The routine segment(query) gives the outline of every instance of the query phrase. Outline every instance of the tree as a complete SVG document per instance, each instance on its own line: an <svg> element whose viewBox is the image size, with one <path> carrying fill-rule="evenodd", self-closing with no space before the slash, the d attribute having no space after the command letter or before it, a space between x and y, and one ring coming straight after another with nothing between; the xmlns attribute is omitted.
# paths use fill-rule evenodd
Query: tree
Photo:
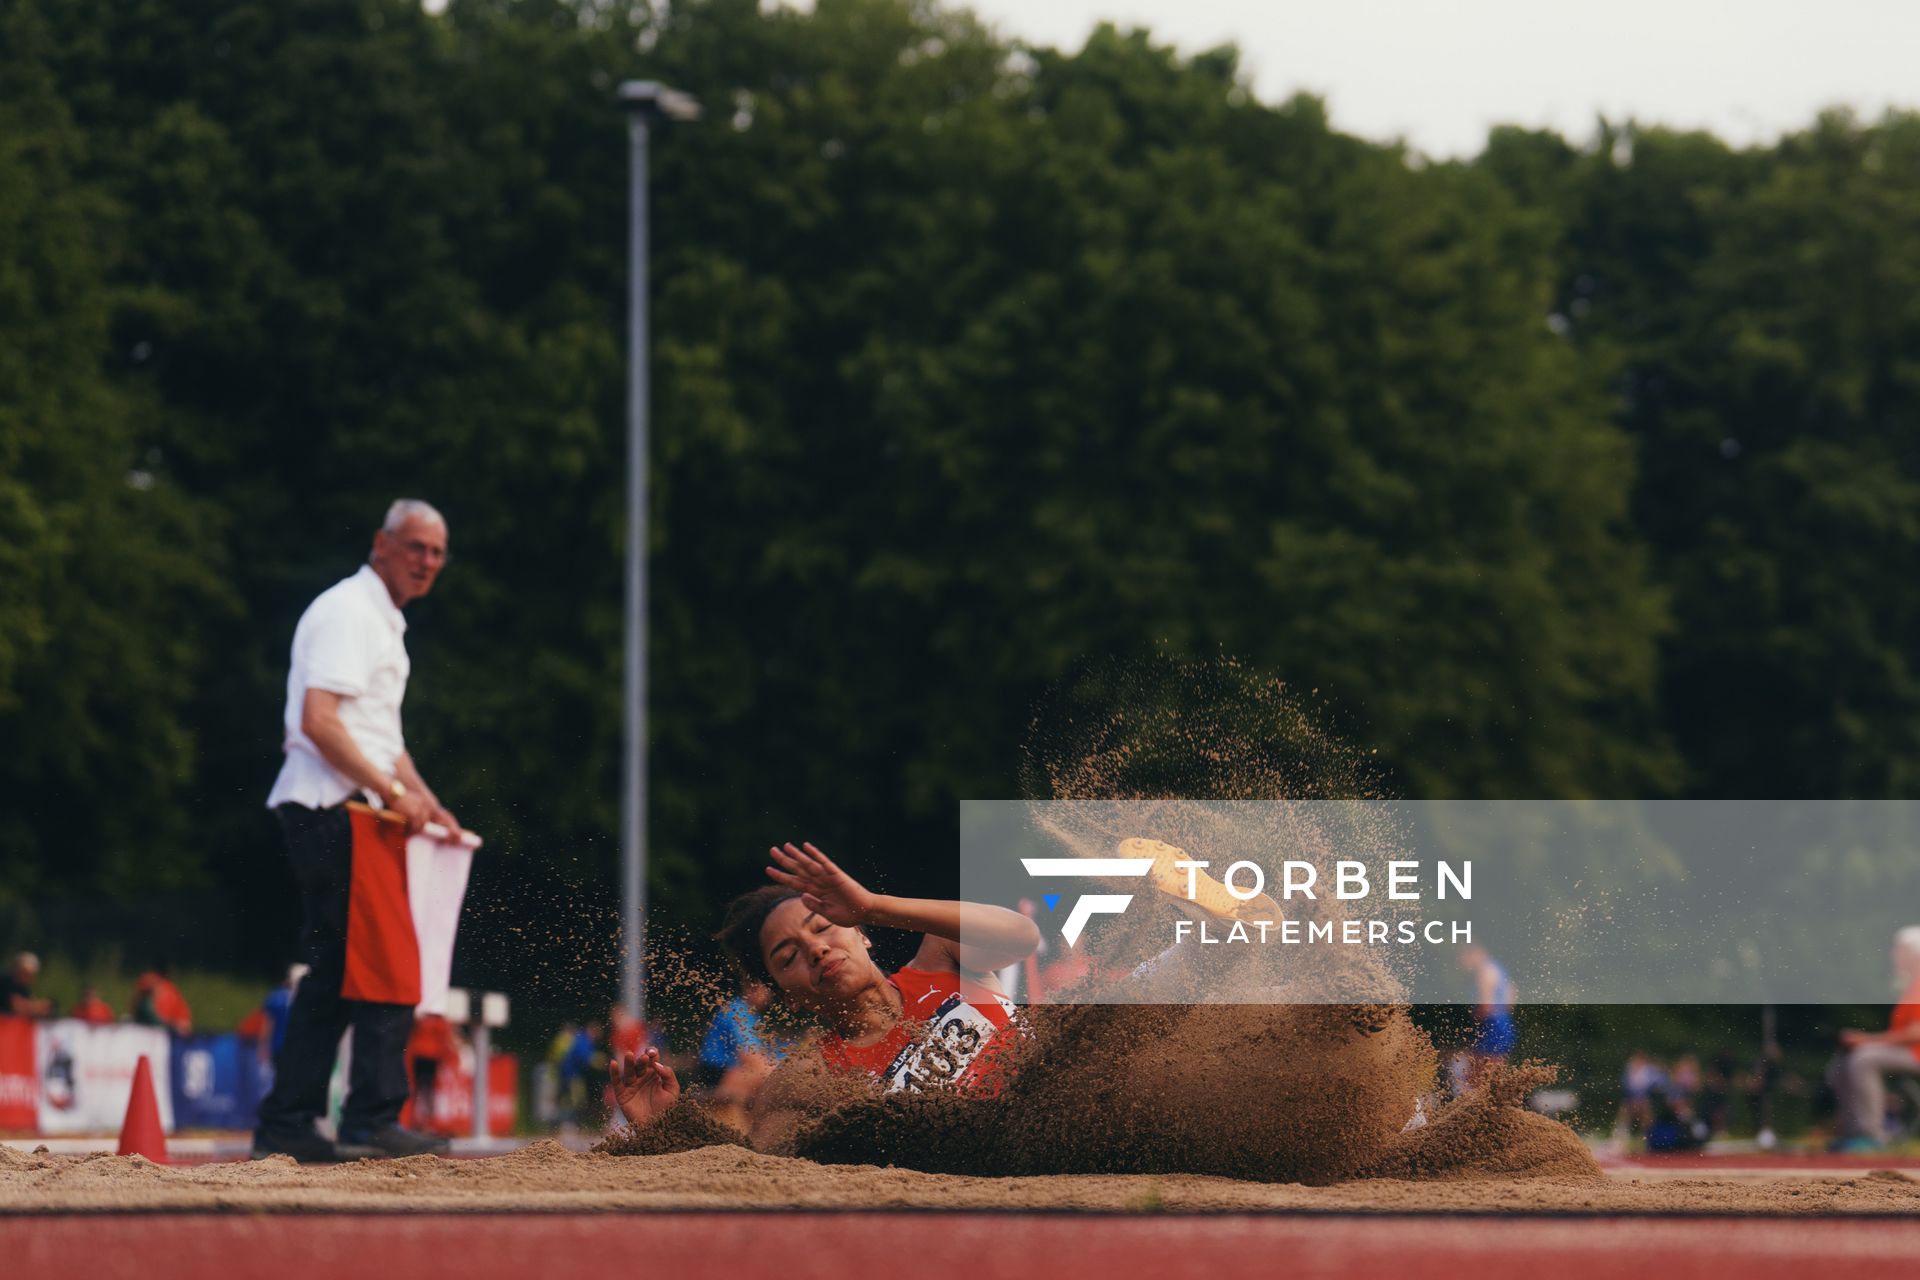
<svg viewBox="0 0 1920 1280"><path fill-rule="evenodd" d="M193 859L181 855L187 816L176 803L182 781L191 775L196 736L183 719L187 690L203 670L193 618L225 603L205 558L212 553L212 513L178 488L139 447L136 423L155 406L140 395L108 383L109 319L116 298L107 274L124 221L116 204L75 177L86 150L46 66L48 31L32 5L9 7L0 57L0 741L0 905L29 904L55 886L151 890L192 876Z"/></svg>
<svg viewBox="0 0 1920 1280"><path fill-rule="evenodd" d="M1914 167L1920 120L1896 115L1870 127L1833 114L1773 147L1737 153L1708 136L1630 129L1607 132L1588 156L1560 162L1560 182L1534 183L1535 203L1558 209L1565 230L1560 308L1574 342L1614 378L1620 424L1637 440L1642 461L1633 507L1676 615L1662 652L1661 715L1688 762L1688 791L1717 797L1903 796L1920 778L1914 611L1903 581L1920 533L1913 350L1920 262L1907 231L1920 207ZM1485 158L1513 186L1517 148L1511 138Z"/></svg>

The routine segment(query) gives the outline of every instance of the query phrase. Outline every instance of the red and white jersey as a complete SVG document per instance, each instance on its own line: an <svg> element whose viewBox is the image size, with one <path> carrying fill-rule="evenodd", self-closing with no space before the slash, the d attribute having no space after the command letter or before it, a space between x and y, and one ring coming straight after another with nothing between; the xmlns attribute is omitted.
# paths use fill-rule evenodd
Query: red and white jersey
<svg viewBox="0 0 1920 1280"><path fill-rule="evenodd" d="M1003 996L956 973L922 971L907 966L888 978L903 998L902 1018L880 1041L857 1047L830 1033L819 1042L823 1058L831 1066L843 1071L863 1071L880 1079L886 1091L919 1091L950 1086L965 1092L997 1095L1005 1083L1000 1061L1011 1035L1001 1035L1011 1023L1015 1006Z"/></svg>

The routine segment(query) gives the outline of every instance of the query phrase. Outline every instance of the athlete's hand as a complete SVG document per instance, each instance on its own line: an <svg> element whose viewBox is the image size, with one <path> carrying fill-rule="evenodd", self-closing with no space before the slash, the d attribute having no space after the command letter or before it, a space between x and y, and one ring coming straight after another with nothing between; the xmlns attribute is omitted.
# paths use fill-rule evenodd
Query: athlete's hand
<svg viewBox="0 0 1920 1280"><path fill-rule="evenodd" d="M610 1074L615 1098L624 1116L635 1127L644 1127L678 1102L681 1088L671 1067L660 1061L658 1049L647 1048L638 1056L628 1055L611 1063Z"/></svg>
<svg viewBox="0 0 1920 1280"><path fill-rule="evenodd" d="M804 907L837 925L853 926L869 923L876 897L809 842L798 846L790 842L783 846L770 848L769 853L774 865L767 868L767 875L777 883L800 893Z"/></svg>

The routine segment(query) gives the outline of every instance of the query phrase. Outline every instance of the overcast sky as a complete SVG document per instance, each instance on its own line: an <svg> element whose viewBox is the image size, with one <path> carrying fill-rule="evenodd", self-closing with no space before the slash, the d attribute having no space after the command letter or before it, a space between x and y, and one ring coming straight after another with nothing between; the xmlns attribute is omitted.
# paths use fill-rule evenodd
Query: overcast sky
<svg viewBox="0 0 1920 1280"><path fill-rule="evenodd" d="M1098 20L1145 27L1188 53L1233 40L1261 97L1271 102L1303 89L1325 98L1338 128L1374 138L1401 137L1431 156L1468 156L1480 150L1490 124L1512 123L1552 127L1578 140L1589 137L1596 116L1708 128L1733 142L1766 140L1808 123L1822 107L1844 103L1872 118L1889 106L1920 107L1920 0L1478 0L961 0L1010 37L1075 49Z"/></svg>

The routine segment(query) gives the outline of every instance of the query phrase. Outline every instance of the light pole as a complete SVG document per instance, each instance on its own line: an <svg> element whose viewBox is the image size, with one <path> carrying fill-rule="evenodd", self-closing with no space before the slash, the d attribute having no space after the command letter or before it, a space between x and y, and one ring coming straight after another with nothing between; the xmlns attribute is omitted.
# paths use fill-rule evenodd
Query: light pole
<svg viewBox="0 0 1920 1280"><path fill-rule="evenodd" d="M646 817L647 571L649 421L648 417L648 147L650 126L657 121L698 119L701 107L690 95L652 81L627 81L619 86L617 98L628 114L630 147L630 236L627 557L622 831L624 948L621 999L626 1012L637 1018L645 1017L643 970L645 942Z"/></svg>

